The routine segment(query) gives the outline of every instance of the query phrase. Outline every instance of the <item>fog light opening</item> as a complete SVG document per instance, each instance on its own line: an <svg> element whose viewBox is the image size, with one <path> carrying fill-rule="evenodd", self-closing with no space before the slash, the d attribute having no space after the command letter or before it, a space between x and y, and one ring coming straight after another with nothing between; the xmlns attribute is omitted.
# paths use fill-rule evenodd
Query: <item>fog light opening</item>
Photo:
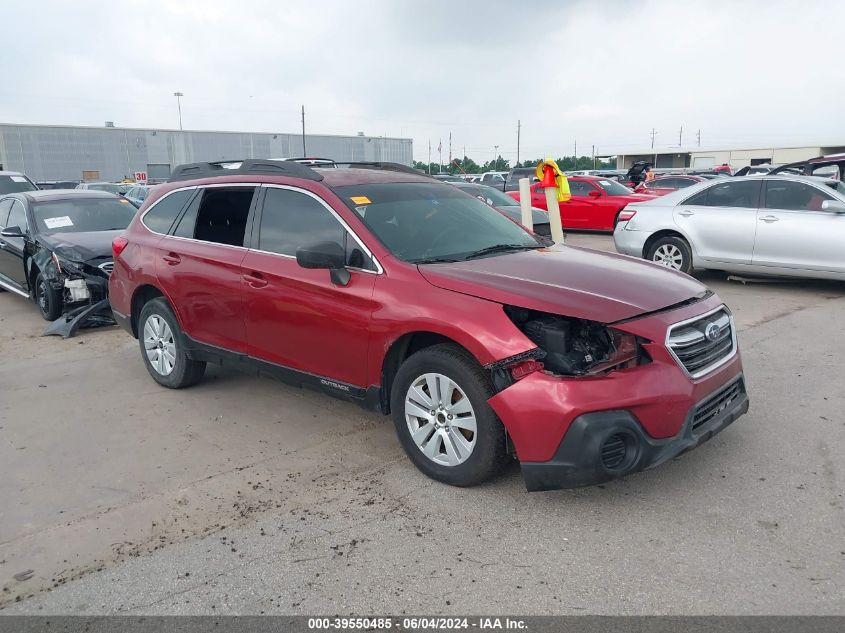
<svg viewBox="0 0 845 633"><path fill-rule="evenodd" d="M601 463L606 470L613 472L623 472L631 468L636 463L638 452L638 439L629 433L618 432L609 436L602 442L600 452Z"/></svg>

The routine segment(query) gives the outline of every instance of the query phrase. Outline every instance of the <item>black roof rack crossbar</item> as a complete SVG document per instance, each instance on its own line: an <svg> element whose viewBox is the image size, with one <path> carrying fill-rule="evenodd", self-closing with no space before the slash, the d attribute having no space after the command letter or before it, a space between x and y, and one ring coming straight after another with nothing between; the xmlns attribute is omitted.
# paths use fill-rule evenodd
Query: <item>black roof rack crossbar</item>
<svg viewBox="0 0 845 633"><path fill-rule="evenodd" d="M214 162L203 162L180 165L175 168L167 182L234 175L249 175L286 176L318 181L323 180L323 176L307 166L296 162L261 159L245 159L241 160L230 160Z"/></svg>
<svg viewBox="0 0 845 633"><path fill-rule="evenodd" d="M335 165L342 165L354 168L373 169L406 173L417 175L428 175L421 171L409 166L398 163L389 162L367 161L354 161L350 162L340 161L335 161Z"/></svg>

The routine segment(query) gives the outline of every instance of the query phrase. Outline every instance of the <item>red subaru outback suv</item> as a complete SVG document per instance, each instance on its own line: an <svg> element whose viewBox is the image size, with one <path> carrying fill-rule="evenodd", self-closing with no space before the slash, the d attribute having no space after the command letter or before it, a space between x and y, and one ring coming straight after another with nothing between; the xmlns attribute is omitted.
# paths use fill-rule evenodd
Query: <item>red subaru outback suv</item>
<svg viewBox="0 0 845 633"><path fill-rule="evenodd" d="M655 466L709 439L749 409L732 315L719 298L693 278L642 260L548 243L473 196L397 165L365 164L344 168L313 169L295 162L246 160L234 165L199 163L177 168L171 180L152 191L123 236L114 241L114 269L108 285L116 321L139 340L141 356L152 378L165 387L182 388L201 380L207 362L226 362L356 401L393 416L400 442L415 465L429 476L452 485L473 485L492 477L509 459L518 458L528 490L588 485Z"/></svg>

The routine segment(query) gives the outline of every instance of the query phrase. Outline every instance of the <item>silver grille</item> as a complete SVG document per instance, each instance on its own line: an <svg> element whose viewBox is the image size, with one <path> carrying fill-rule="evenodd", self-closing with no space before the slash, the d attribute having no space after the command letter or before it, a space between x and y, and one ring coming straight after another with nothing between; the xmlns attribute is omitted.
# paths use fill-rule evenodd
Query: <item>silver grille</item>
<svg viewBox="0 0 845 633"><path fill-rule="evenodd" d="M108 261L99 265L99 268L105 272L106 274L110 276L113 270L114 266L114 262L112 261Z"/></svg>
<svg viewBox="0 0 845 633"><path fill-rule="evenodd" d="M698 378L717 368L729 360L736 353L736 338L734 322L726 308L723 306L704 315L671 326L667 336L667 347L675 358L692 378Z"/></svg>

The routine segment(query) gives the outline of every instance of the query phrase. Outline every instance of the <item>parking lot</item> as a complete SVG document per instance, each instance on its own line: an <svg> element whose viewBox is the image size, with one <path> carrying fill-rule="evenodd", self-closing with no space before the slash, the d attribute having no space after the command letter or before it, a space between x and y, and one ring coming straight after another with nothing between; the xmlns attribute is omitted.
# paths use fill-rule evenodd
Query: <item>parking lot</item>
<svg viewBox="0 0 845 633"><path fill-rule="evenodd" d="M845 444L845 397L842 387L844 285L830 282L740 284L714 272L700 276L735 310L752 404L750 413L703 447L650 471L592 488L527 494L517 466L486 486L456 489L427 479L405 458L389 419L326 396L212 366L199 386L178 392L160 388L148 378L135 341L117 328L85 331L70 340L40 337L44 324L31 304L8 293L0 293L0 386L0 458L5 476L0 481L0 604L11 613L451 613L578 614L841 613L845 607L845 520L841 458ZM612 250L609 236L574 235L568 243Z"/></svg>

